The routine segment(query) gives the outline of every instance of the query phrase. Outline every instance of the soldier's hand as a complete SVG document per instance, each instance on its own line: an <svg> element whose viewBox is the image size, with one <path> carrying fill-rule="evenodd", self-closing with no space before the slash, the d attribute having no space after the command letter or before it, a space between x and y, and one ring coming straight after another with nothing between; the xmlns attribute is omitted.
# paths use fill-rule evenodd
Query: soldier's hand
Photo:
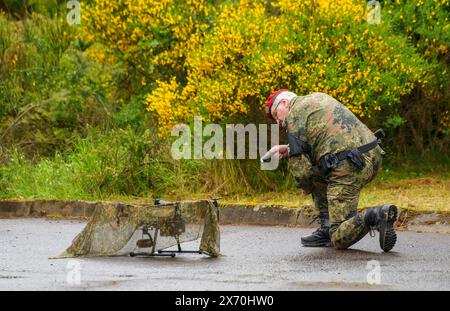
<svg viewBox="0 0 450 311"><path fill-rule="evenodd" d="M270 152L274 154L274 156L278 159L282 159L288 156L288 145L277 145L273 147L272 147L270 151Z"/></svg>

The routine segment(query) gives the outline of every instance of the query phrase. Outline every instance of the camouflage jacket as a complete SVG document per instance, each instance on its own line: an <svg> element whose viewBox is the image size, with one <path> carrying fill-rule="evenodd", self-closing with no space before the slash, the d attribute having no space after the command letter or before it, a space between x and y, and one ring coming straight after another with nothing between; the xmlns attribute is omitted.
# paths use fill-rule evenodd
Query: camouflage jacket
<svg viewBox="0 0 450 311"><path fill-rule="evenodd" d="M299 156L294 156L289 159L289 167L297 182L298 187L308 190L314 175L319 174L318 163L320 158L329 153L335 153L340 151L352 149L371 142L376 139L371 130L356 117L353 113L337 100L327 94L321 93L313 93L309 95L296 97L291 100L290 112L286 118L284 126L289 134L308 144L310 148L309 154L303 154Z"/></svg>

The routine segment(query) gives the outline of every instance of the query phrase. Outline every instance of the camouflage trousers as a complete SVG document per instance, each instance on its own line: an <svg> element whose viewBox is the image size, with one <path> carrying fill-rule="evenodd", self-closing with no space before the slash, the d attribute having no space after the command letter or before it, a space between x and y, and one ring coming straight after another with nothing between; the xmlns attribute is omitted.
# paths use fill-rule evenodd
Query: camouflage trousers
<svg viewBox="0 0 450 311"><path fill-rule="evenodd" d="M380 169L382 160L382 149L378 147L368 153L364 154L366 164L363 170L359 171L348 161L341 161L336 169L326 176L318 174L313 177L311 191L315 206L321 214L328 212L330 223L330 233L332 245L337 249L346 249L358 241L367 234L369 229L364 225L364 212L357 213L358 202L361 190L366 185L376 176Z"/></svg>

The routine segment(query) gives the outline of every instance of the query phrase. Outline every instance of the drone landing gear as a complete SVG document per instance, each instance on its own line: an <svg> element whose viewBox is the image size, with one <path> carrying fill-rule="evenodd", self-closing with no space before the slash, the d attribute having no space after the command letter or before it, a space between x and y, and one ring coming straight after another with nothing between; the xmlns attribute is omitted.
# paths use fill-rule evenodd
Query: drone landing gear
<svg viewBox="0 0 450 311"><path fill-rule="evenodd" d="M178 254L182 253L189 254L202 254L202 252L200 251L182 250L181 250L180 246L179 249L177 250L158 250L158 251L157 255L164 256L170 256L175 257L177 253ZM179 246L181 245L177 245Z"/></svg>
<svg viewBox="0 0 450 311"><path fill-rule="evenodd" d="M178 254L182 253L199 254L203 253L200 251L182 250L181 245L179 240L179 236L175 236L176 242L177 240L177 244L178 250L162 250L162 249L155 251L156 242L158 235L159 228L156 228L153 238L149 232L149 228L145 226L143 229L143 236L146 235L148 236L148 239L138 241L137 244L138 247L152 247L151 252L131 252L129 255L132 257L170 257L174 258Z"/></svg>
<svg viewBox="0 0 450 311"><path fill-rule="evenodd" d="M132 257L170 257L174 258L177 254L185 253L194 254L202 254L202 252L200 251L183 250L182 251L181 246L178 242L178 250L158 250L156 254L156 252L140 252L134 253L136 252L131 252L130 255Z"/></svg>
<svg viewBox="0 0 450 311"><path fill-rule="evenodd" d="M176 256L174 253L170 253L164 254L158 253L140 252L134 253L136 252L131 252L130 255L132 257L170 257L174 258Z"/></svg>

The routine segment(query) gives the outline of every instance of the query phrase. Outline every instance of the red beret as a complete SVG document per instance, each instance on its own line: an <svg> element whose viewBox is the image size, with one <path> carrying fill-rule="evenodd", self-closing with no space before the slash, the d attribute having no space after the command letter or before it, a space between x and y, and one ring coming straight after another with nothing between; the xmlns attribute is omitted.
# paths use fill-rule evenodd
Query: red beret
<svg viewBox="0 0 450 311"><path fill-rule="evenodd" d="M267 99L265 103L266 109L265 107L266 116L269 118L273 119L271 112L271 108L273 103L278 95L283 92L288 91L287 89L280 89L280 90L272 92L268 98Z"/></svg>

